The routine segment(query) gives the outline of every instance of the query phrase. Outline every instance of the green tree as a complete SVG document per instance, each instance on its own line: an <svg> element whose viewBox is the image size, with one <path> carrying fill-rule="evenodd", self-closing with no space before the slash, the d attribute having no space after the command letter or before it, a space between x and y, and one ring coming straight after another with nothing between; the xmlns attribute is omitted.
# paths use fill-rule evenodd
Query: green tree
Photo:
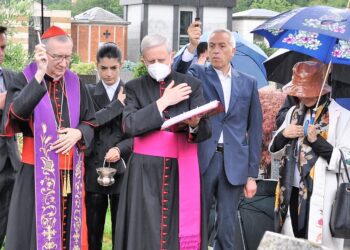
<svg viewBox="0 0 350 250"><path fill-rule="evenodd" d="M17 44L13 43L10 41L8 41L6 51L5 58L4 62L2 66L5 68L8 68L18 72L22 70L25 66L25 65L29 63L29 59L26 51L21 44Z"/></svg>
<svg viewBox="0 0 350 250"><path fill-rule="evenodd" d="M24 25L28 25L28 22L26 21L32 12L30 7L29 9L28 6L32 6L33 2L33 0L1 0L0 15L0 25L4 26L8 28L8 33L10 34L12 33L15 26L19 24Z"/></svg>
<svg viewBox="0 0 350 250"><path fill-rule="evenodd" d="M254 0L250 7L251 8L260 8L272 10L280 12L286 11L296 7L298 7L298 6L291 4L289 1L285 0Z"/></svg>
<svg viewBox="0 0 350 250"><path fill-rule="evenodd" d="M119 5L119 0L77 0L77 1L72 7L72 15L74 16L94 7L100 7L117 15L120 17L123 17L123 7Z"/></svg>
<svg viewBox="0 0 350 250"><path fill-rule="evenodd" d="M48 9L53 10L70 10L72 9L72 5L70 0L46 0L45 3L47 5Z"/></svg>
<svg viewBox="0 0 350 250"><path fill-rule="evenodd" d="M311 0L309 4L305 6L323 5L332 6L332 7L345 8L348 2L348 0Z"/></svg>
<svg viewBox="0 0 350 250"><path fill-rule="evenodd" d="M267 9L281 12L300 7L309 6L319 5L323 5L341 8L345 8L349 0L237 0L236 8L235 6L234 11L235 12L243 11L252 8L263 8Z"/></svg>

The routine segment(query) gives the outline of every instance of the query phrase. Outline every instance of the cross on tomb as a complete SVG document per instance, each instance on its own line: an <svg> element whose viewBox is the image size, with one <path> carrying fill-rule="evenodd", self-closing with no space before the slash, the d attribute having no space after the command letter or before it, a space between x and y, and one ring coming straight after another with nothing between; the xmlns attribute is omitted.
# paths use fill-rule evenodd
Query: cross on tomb
<svg viewBox="0 0 350 250"><path fill-rule="evenodd" d="M108 38L108 37L112 34L108 32L110 31L106 30L103 34L107 40Z"/></svg>

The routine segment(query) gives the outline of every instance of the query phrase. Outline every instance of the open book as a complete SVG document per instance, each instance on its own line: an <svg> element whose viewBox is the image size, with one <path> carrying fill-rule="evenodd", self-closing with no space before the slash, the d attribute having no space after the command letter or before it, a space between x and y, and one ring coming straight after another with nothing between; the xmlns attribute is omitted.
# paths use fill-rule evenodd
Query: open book
<svg viewBox="0 0 350 250"><path fill-rule="evenodd" d="M183 121L188 119L194 116L200 115L205 116L210 116L224 111L224 107L223 106L219 101L215 100L201 106L188 111L174 117L165 121L161 127L162 130L171 127L175 125L184 125Z"/></svg>

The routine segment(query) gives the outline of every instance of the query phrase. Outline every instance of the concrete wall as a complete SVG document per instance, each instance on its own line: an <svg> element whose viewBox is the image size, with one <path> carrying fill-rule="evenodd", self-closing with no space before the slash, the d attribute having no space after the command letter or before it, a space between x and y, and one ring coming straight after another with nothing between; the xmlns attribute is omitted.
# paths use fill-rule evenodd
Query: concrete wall
<svg viewBox="0 0 350 250"><path fill-rule="evenodd" d="M165 36L169 39L171 46L173 46L172 42L173 40L173 25L174 15L173 6L161 5L149 5L148 14L148 34L157 33L161 34Z"/></svg>
<svg viewBox="0 0 350 250"><path fill-rule="evenodd" d="M207 7L203 8L203 15L204 17L202 21L203 25L203 32L211 31L211 30L219 28L228 28L227 19L227 8L226 8Z"/></svg>
<svg viewBox="0 0 350 250"><path fill-rule="evenodd" d="M136 62L139 60L140 50L140 44L143 35L154 33L159 33L167 36L175 51L178 49L179 39L179 32L180 22L179 18L180 11L193 11L193 19L198 15L196 7L188 5L187 6L179 5L165 5L145 4L143 5L139 4L124 6L126 20L131 23L128 27L128 60ZM228 8L224 7L204 7L199 11L203 11L202 20L204 32L217 28L230 28L231 22L231 17L232 13L229 14Z"/></svg>
<svg viewBox="0 0 350 250"><path fill-rule="evenodd" d="M245 39L249 41L253 42L253 33L250 33L250 30L251 31L259 25L266 21L266 19L232 19L232 31L236 31Z"/></svg>
<svg viewBox="0 0 350 250"><path fill-rule="evenodd" d="M131 23L128 27L128 60L130 60L136 62L139 60L140 49L141 23L143 19L143 6L141 5L131 5L127 7L127 20L125 20Z"/></svg>

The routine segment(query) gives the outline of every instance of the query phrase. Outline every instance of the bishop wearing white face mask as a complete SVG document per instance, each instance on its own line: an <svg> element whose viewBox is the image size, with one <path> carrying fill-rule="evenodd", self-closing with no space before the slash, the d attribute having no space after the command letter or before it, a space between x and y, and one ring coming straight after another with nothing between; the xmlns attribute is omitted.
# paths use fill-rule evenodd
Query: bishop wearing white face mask
<svg viewBox="0 0 350 250"><path fill-rule="evenodd" d="M204 204L204 197L200 191L200 176L196 148L198 143L210 137L211 132L206 118L195 117L185 122L188 123L176 131L161 131L160 128L165 120L202 105L205 103L200 81L190 76L172 71L171 66L173 58L172 51L165 37L156 34L146 36L141 42L141 50L144 62L148 70L148 74L137 79L132 80L125 85L126 95L126 105L123 112L123 127L126 135L134 138L133 152L129 160L119 200L115 238L115 249L131 250L138 249L150 250L159 249L168 249L177 250L182 246L194 245L198 247L193 249L207 250L206 233L206 226L204 222L204 213L201 209L201 204ZM186 160L180 156L182 151L186 151Z"/></svg>
<svg viewBox="0 0 350 250"><path fill-rule="evenodd" d="M162 81L169 75L171 71L170 66L169 64L159 63L160 62L155 62L155 63L148 65L147 68L148 72L151 77L157 81Z"/></svg>

